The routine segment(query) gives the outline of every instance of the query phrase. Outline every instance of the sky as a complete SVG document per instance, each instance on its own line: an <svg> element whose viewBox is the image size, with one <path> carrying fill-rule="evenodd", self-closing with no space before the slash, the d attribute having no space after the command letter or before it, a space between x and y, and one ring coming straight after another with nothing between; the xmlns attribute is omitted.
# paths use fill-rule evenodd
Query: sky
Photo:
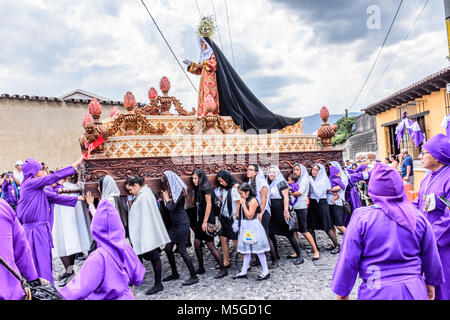
<svg viewBox="0 0 450 320"><path fill-rule="evenodd" d="M249 88L273 112L289 116L308 116L319 112L322 106L327 106L331 113L342 113L350 107L369 73L401 0L211 0L179 0L144 0L180 62L186 59L197 61L200 54L195 31L201 15L213 15L213 3L215 8L218 31L213 38ZM187 110L197 106L197 94L166 45L140 0L0 0L0 93L59 97L75 89L82 89L120 102L127 91L132 91L138 102L148 102L148 89L153 86L159 91L159 80L166 75L171 83L170 95L179 99ZM358 111L423 78L449 65L443 0L430 0L406 41L403 39L427 0L404 0L385 46L364 90L350 111ZM188 75L194 85L199 86L199 76ZM386 67L395 55L392 65L384 72ZM228 21L225 4L228 4Z"/></svg>

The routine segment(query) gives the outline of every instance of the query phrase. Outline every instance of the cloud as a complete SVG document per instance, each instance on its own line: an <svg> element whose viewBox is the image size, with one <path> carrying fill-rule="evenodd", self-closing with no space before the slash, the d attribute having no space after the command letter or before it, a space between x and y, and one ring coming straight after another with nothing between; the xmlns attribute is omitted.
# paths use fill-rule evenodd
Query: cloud
<svg viewBox="0 0 450 320"><path fill-rule="evenodd" d="M149 86L159 89L159 81L163 75L170 79L172 88L169 94L176 96L186 108L196 107L197 94L180 68L140 1L86 0L18 0L0 2L0 38L5 39L0 51L0 93L58 96L77 88L92 92L115 100L121 100L126 91L133 91L138 101L146 103ZM353 101L374 61L399 2L390 0L357 1L267 0L228 1L230 32L224 2L214 2L222 42L221 47L229 61L233 63L230 36L232 41L235 69L260 100L275 112L289 116L304 116L318 112L324 104L334 113L342 113ZM360 109L446 66L447 46L442 1L431 1L406 43L401 41L423 4L422 0L405 1L375 70L353 111ZM195 31L199 16L194 2L180 0L155 0L146 2L151 12L179 60L187 59L198 60L199 52ZM373 4L379 6L381 11L381 30L368 30L367 25L367 7ZM202 14L212 14L211 1L197 0ZM370 90L381 75L390 58L398 54L392 65L374 89ZM198 87L199 77L189 74L189 79ZM217 34L214 42L221 43Z"/></svg>

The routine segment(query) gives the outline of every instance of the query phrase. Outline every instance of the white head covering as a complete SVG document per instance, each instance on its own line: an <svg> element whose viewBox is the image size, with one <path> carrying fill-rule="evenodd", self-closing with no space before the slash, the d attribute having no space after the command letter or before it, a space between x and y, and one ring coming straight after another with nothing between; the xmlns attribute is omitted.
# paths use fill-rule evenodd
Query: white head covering
<svg viewBox="0 0 450 320"><path fill-rule="evenodd" d="M320 170L319 171L315 179L311 176L310 175L311 194L311 198L318 200L326 198L327 192L331 187L331 184L329 179L326 173L326 171L323 165L318 163L313 166L318 166Z"/></svg>
<svg viewBox="0 0 450 320"><path fill-rule="evenodd" d="M338 168L339 169L341 173L340 177L345 187L349 186L348 185L349 179L348 174L345 169L344 171L337 161L331 161L330 164L334 167Z"/></svg>
<svg viewBox="0 0 450 320"><path fill-rule="evenodd" d="M273 165L272 164L269 168L269 172L268 172L267 176L269 176L270 170L270 169L274 168L276 171L276 176L274 180L270 183L269 188L269 192L273 187L278 185L278 183L282 181L286 181L280 170L277 166Z"/></svg>
<svg viewBox="0 0 450 320"><path fill-rule="evenodd" d="M309 179L309 174L305 166L300 163L295 163L293 167L299 166L301 169L301 175L297 181L298 184L301 184L302 181L306 179Z"/></svg>
<svg viewBox="0 0 450 320"><path fill-rule="evenodd" d="M187 191L187 187L185 183L183 181L178 175L171 171L163 171L164 175L167 177L168 181L171 191L174 202L178 202L177 201L183 189Z"/></svg>
<svg viewBox="0 0 450 320"><path fill-rule="evenodd" d="M211 47L210 46L203 37L199 37L198 39L198 43L200 48L200 53L201 51L199 63L201 63L205 60L206 60L210 59L213 53L214 53ZM207 46L206 50L203 50L202 46L202 42Z"/></svg>
<svg viewBox="0 0 450 320"><path fill-rule="evenodd" d="M116 183L112 177L108 175L106 175L103 180L102 186L102 190L101 199L110 199L116 196L120 196L120 192L118 188Z"/></svg>

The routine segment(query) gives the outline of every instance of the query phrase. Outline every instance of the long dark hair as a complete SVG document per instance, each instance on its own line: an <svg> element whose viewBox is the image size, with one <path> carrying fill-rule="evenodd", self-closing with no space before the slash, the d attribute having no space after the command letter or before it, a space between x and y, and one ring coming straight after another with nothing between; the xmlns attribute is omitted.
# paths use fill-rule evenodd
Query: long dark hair
<svg viewBox="0 0 450 320"><path fill-rule="evenodd" d="M227 190L228 190L227 197L227 208L229 213L232 214L232 189L236 183L236 181L234 177L229 171L225 170L220 170L217 175L216 179L220 178L224 180L227 184L227 186L223 186L218 180L219 185L223 188Z"/></svg>
<svg viewBox="0 0 450 320"><path fill-rule="evenodd" d="M131 187L135 185L133 184L137 184L143 187L145 179L140 176L128 176L126 180L125 184Z"/></svg>
<svg viewBox="0 0 450 320"><path fill-rule="evenodd" d="M192 175L197 175L198 179L198 184L196 187L194 184L194 197L195 201L199 203L201 206L206 203L205 195L207 194L211 194L211 200L213 204L214 202L214 194L213 189L204 171L198 168L193 171Z"/></svg>

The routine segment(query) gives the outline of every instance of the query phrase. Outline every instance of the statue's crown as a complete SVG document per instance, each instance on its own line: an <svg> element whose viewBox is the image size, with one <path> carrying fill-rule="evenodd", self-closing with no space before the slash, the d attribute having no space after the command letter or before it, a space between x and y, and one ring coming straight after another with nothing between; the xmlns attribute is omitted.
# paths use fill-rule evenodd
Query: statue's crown
<svg viewBox="0 0 450 320"><path fill-rule="evenodd" d="M211 16L202 16L200 20L200 22L197 28L197 32L200 36L205 37L211 38L214 33L216 28L216 24L215 19Z"/></svg>

